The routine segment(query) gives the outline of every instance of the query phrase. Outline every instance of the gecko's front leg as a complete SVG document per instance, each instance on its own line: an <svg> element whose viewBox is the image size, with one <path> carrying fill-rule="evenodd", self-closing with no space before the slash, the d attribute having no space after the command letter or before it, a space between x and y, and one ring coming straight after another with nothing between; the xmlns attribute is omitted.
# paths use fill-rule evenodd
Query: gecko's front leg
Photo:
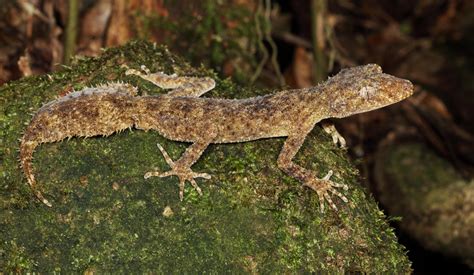
<svg viewBox="0 0 474 275"><path fill-rule="evenodd" d="M207 77L192 77L186 76L168 75L161 72L151 73L143 64L142 69L145 73L129 68L125 65L126 68L128 68L125 74L128 75L135 75L140 77L146 80L151 82L161 88L166 89L174 89L166 95L177 97L181 96L192 97L198 97L213 89L216 84L213 78Z"/></svg>
<svg viewBox="0 0 474 275"><path fill-rule="evenodd" d="M347 185L335 183L329 179L332 176L333 172L329 171L327 175L321 179L317 178L315 172L304 168L294 163L292 160L302 145L306 136L307 132L301 132L290 135L285 142L278 158L278 164L279 168L289 175L299 180L305 186L310 188L316 192L319 198L321 212L324 212L324 201L327 201L332 208L337 211L337 207L331 198L331 193L337 196L346 203L348 202L347 198L335 189L341 187L345 190L349 189Z"/></svg>
<svg viewBox="0 0 474 275"><path fill-rule="evenodd" d="M333 123L327 122L322 122L321 125L323 129L326 133L330 134L333 140L333 143L337 145L338 143L342 149L346 147L346 141L342 135L338 132Z"/></svg>
<svg viewBox="0 0 474 275"><path fill-rule="evenodd" d="M209 179L212 177L206 173L197 173L191 170L191 166L197 161L210 142L196 142L189 146L179 160L173 161L161 145L157 144L167 163L171 168L171 170L164 172L147 172L144 176L145 179L155 176L160 177L177 176L179 179L179 196L181 200L183 200L185 183L188 180L200 195L202 195L202 192L200 188L196 183L195 178L202 178Z"/></svg>

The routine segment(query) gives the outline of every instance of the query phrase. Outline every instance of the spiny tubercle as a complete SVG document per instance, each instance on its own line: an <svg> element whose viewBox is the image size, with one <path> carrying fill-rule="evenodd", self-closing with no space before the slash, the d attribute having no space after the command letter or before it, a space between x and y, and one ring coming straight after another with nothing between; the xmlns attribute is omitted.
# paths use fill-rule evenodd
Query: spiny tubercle
<svg viewBox="0 0 474 275"><path fill-rule="evenodd" d="M152 82L161 88L175 88L167 94L156 96L135 96L137 92L136 88L128 84L120 83L112 83L75 92L47 104L38 110L26 130L20 145L20 161L28 181L36 196L47 205L52 206L35 187L35 182L31 163L34 150L40 143L55 142L75 136L88 137L101 135L106 136L131 127L143 130L155 130L169 140L191 142L196 150L187 150L181 159L176 162L183 166L178 172L191 173L190 167L210 143L218 143L241 142L265 138L288 136L279 158L279 167L308 186L318 189L320 199L325 199L328 191L335 192L327 184L328 180L313 179L313 173L295 164L291 160L302 144L306 136L317 122L330 117L343 117L380 108L397 102L413 94L413 85L408 81L383 73L380 67L374 64L369 64L344 70L316 87L294 90L285 90L265 96L238 100L198 97L216 86L214 80L206 78L170 76L161 73L145 74L132 69L127 70L127 74L135 75ZM331 183L334 188L340 185ZM316 186L325 186L323 190Z"/></svg>

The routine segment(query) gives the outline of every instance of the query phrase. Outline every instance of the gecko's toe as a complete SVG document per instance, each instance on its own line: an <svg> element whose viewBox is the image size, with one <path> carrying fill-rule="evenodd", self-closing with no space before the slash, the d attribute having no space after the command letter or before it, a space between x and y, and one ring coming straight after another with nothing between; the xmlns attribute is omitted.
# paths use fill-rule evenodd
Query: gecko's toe
<svg viewBox="0 0 474 275"><path fill-rule="evenodd" d="M193 178L198 178L211 179L211 175L207 173L197 173L193 172L192 177Z"/></svg>
<svg viewBox="0 0 474 275"><path fill-rule="evenodd" d="M348 186L344 184L335 183L329 179L334 174L331 169L321 180L315 177L311 178L306 182L302 185L310 188L316 192L318 196L319 200L320 208L321 212L324 212L324 203L327 202L334 211L338 211L336 204L332 201L331 194L332 194L340 198L343 202L347 203L348 199L341 193L334 188L343 188L344 190L348 190Z"/></svg>
<svg viewBox="0 0 474 275"><path fill-rule="evenodd" d="M201 188L199 187L194 179L192 179L190 180L191 184L198 193L198 194L202 196L203 194Z"/></svg>
<svg viewBox="0 0 474 275"><path fill-rule="evenodd" d="M159 174L159 172L147 172L146 174L145 172L144 179L147 179L154 176L158 176Z"/></svg>
<svg viewBox="0 0 474 275"><path fill-rule="evenodd" d="M348 202L348 200L343 194L332 188L328 190L330 191L330 192L337 196L346 203ZM347 190L346 188L345 190Z"/></svg>
<svg viewBox="0 0 474 275"><path fill-rule="evenodd" d="M150 70L144 65L142 65L140 66L141 70L143 70L146 74L150 74Z"/></svg>
<svg viewBox="0 0 474 275"><path fill-rule="evenodd" d="M151 177L151 175L152 177L151 172L148 172L144 174L144 179L147 179Z"/></svg>
<svg viewBox="0 0 474 275"><path fill-rule="evenodd" d="M145 173L144 178L145 179L152 177L160 177L177 176L179 179L179 197L182 202L184 197L184 193L185 185L186 181L189 181L193 187L198 193L200 195L204 194L201 189L196 182L195 178L199 178L210 179L211 175L207 173L199 173L193 172L190 168L184 169L180 169L177 167L173 167L172 169L166 172L162 172L152 171Z"/></svg>
<svg viewBox="0 0 474 275"><path fill-rule="evenodd" d="M329 170L327 174L322 178L322 180L327 181L329 181L333 174L333 171L331 170Z"/></svg>
<svg viewBox="0 0 474 275"><path fill-rule="evenodd" d="M332 200L329 194L327 192L326 194L325 192L324 197L328 203L331 207L332 208L337 212L338 210L337 206L335 204Z"/></svg>
<svg viewBox="0 0 474 275"><path fill-rule="evenodd" d="M183 201L184 196L185 180L180 179L179 186L179 195L180 201Z"/></svg>
<svg viewBox="0 0 474 275"><path fill-rule="evenodd" d="M166 172L161 172L153 171L145 173L144 178L145 179L147 179L151 177L166 177L174 175L177 175L171 170Z"/></svg>

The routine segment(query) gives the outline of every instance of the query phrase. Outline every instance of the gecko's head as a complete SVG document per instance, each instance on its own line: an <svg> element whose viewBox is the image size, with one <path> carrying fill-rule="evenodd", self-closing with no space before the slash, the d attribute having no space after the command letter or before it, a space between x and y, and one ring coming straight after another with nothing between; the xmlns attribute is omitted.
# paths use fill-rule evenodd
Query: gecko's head
<svg viewBox="0 0 474 275"><path fill-rule="evenodd" d="M400 101L408 97L413 94L413 86L410 81L382 73L382 69L377 64L367 64L369 65L355 67L343 70L335 76L329 79L324 85L324 94L328 97L329 111L333 117L345 117L350 115L369 111L383 107Z"/></svg>

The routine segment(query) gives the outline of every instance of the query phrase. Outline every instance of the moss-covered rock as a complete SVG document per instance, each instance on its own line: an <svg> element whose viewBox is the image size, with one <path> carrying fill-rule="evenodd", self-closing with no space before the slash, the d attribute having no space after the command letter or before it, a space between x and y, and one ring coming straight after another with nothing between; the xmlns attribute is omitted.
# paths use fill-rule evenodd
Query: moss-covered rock
<svg viewBox="0 0 474 275"><path fill-rule="evenodd" d="M346 195L351 202L345 205L335 197L340 210L319 213L318 196L276 168L276 160L284 139L271 139L235 144L211 145L193 167L196 172L207 172L213 175L212 180L198 181L205 195L199 196L190 186L186 188L184 201L179 201L177 182L175 177L143 179L145 172L155 169L163 171L169 169L156 145L157 141L163 145L174 159L178 158L189 144L168 141L155 132L131 131L118 133L106 138L79 138L38 146L33 164L39 187L54 206L49 208L37 201L27 184L18 162L18 140L30 119L30 115L44 103L71 90L114 80L122 80L138 86L142 94L164 93L160 89L136 77L124 75L122 64L137 68L142 64L154 71L174 72L178 74L216 76L204 68L194 69L162 47L145 42L132 42L122 47L106 50L100 57L79 60L71 67L49 75L25 78L0 87L0 246L0 269L6 271L113 271L236 272L352 271L410 273L410 263L374 200L357 184L357 172L347 159L344 151L333 145L331 139L318 128L313 130L296 158L297 162L316 171L322 176L330 169L335 170L334 180L351 186ZM205 96L214 97L245 98L266 92L235 87L230 80L217 80L217 88Z"/></svg>
<svg viewBox="0 0 474 275"><path fill-rule="evenodd" d="M431 149L424 145L413 141L404 143L396 147L392 147L380 151L376 167L379 196L380 200L391 214L404 217L399 224L402 230L415 239L424 247L450 257L460 259L474 269L474 211L474 180L465 180L448 161L435 154Z"/></svg>

